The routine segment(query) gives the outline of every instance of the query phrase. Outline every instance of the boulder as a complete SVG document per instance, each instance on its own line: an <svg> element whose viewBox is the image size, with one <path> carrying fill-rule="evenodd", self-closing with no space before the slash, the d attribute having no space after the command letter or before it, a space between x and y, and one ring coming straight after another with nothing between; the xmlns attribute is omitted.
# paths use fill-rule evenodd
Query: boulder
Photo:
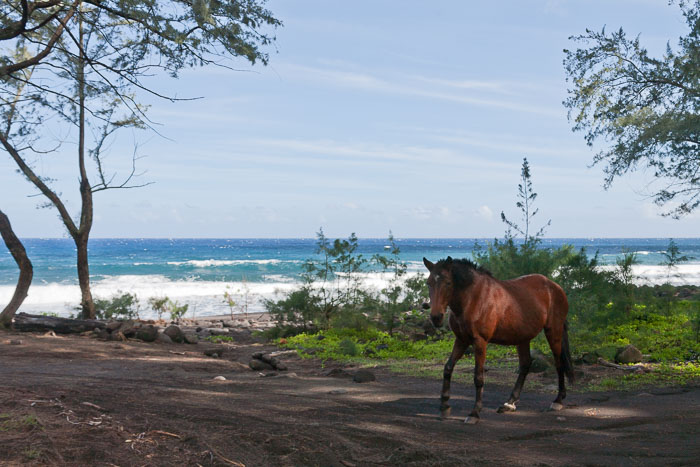
<svg viewBox="0 0 700 467"><path fill-rule="evenodd" d="M585 352L581 355L580 360L580 362L589 365L596 364L599 357L597 353L595 352Z"/></svg>
<svg viewBox="0 0 700 467"><path fill-rule="evenodd" d="M249 365L252 370L259 371L272 370L274 369L272 365L261 360L254 358L250 360Z"/></svg>
<svg viewBox="0 0 700 467"><path fill-rule="evenodd" d="M122 322L118 321L111 321L107 323L105 327L107 331L112 332L120 328L122 324Z"/></svg>
<svg viewBox="0 0 700 467"><path fill-rule="evenodd" d="M199 339L196 333L189 332L185 332L187 333L184 333L184 342L188 344L197 344L199 340Z"/></svg>
<svg viewBox="0 0 700 467"><path fill-rule="evenodd" d="M151 324L139 327L135 334L136 338L146 342L153 342L157 339L158 335L158 328Z"/></svg>
<svg viewBox="0 0 700 467"><path fill-rule="evenodd" d="M541 352L537 350L531 350L531 356L532 362L529 371L533 373L538 373L547 371L549 369L553 368L553 364L550 359Z"/></svg>
<svg viewBox="0 0 700 467"><path fill-rule="evenodd" d="M111 332L120 332L127 337L133 337L136 335L139 325L132 320L129 320L120 322L120 326Z"/></svg>
<svg viewBox="0 0 700 467"><path fill-rule="evenodd" d="M638 363L642 361L642 353L634 346L630 344L623 348L619 349L615 356L615 362L622 364Z"/></svg>
<svg viewBox="0 0 700 467"><path fill-rule="evenodd" d="M204 351L204 355L216 358L220 358L223 354L223 348L212 348Z"/></svg>
<svg viewBox="0 0 700 467"><path fill-rule="evenodd" d="M178 343L183 343L185 339L184 333L179 326L175 325L170 325L164 330L164 334L168 336L173 342Z"/></svg>
<svg viewBox="0 0 700 467"><path fill-rule="evenodd" d="M165 333L158 333L158 335L156 341L162 343L173 343L173 341L169 335Z"/></svg>
<svg viewBox="0 0 700 467"><path fill-rule="evenodd" d="M356 371L353 377L353 381L357 383L364 383L373 381L377 380L373 372L365 369L361 369Z"/></svg>
<svg viewBox="0 0 700 467"><path fill-rule="evenodd" d="M227 328L215 328L209 327L211 328L206 328L204 331L208 333L208 334L212 336L221 335L228 335L229 333L229 329Z"/></svg>
<svg viewBox="0 0 700 467"><path fill-rule="evenodd" d="M376 346L376 350L378 351L390 348L388 344L379 344Z"/></svg>

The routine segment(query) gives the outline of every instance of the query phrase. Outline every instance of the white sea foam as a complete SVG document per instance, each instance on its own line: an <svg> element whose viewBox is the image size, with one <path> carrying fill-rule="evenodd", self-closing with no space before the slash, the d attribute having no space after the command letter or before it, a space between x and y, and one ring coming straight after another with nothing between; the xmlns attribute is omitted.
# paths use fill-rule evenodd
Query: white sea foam
<svg viewBox="0 0 700 467"><path fill-rule="evenodd" d="M249 312L263 311L263 300L278 297L283 293L295 288L299 283L289 276L267 275L264 282L235 282L188 280L173 280L161 275L123 275L107 277L93 283L93 295L98 298L108 298L120 292L136 293L141 303L141 317L147 318L155 316L146 303L150 297L166 297L189 305L188 316L199 315L224 314L230 311L222 295L227 291L233 295L236 302L242 303L245 289L249 291ZM32 313L52 312L64 316L74 313L80 301L80 291L77 284L57 283L35 283L30 287L28 296L22 306L21 311ZM663 266L645 265L635 265L633 269L637 284L661 284L668 281L675 285L691 284L700 285L700 264L682 264L669 275L669 269ZM368 273L361 276L365 286L375 290L384 288L393 275L386 273ZM14 285L0 285L0 303L8 303L14 291ZM418 274L425 276L426 272L418 270L408 273L408 276ZM613 270L616 266L603 266L604 269Z"/></svg>
<svg viewBox="0 0 700 467"><path fill-rule="evenodd" d="M167 262L168 265L181 266L191 266L203 268L206 267L215 267L246 264L257 264L261 265L274 264L278 264L284 262L296 263L299 261L291 261L293 260L284 261L276 259L250 260L219 260L210 259L206 260L197 260L175 261Z"/></svg>

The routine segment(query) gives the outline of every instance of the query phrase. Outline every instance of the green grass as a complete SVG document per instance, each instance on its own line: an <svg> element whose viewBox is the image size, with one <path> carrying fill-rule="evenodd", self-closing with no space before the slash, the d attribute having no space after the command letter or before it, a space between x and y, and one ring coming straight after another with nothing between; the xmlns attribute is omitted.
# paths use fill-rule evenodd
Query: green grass
<svg viewBox="0 0 700 467"><path fill-rule="evenodd" d="M4 413L0 415L0 432L14 431L34 428L41 426L35 415L30 414L25 416L17 417L12 416L11 414Z"/></svg>
<svg viewBox="0 0 700 467"><path fill-rule="evenodd" d="M652 371L648 373L638 373L611 376L585 386L583 389L590 391L627 390L634 390L647 387L672 386L682 386L690 384L700 384L700 363L694 362L688 362L684 363L672 364L663 363L653 366Z"/></svg>

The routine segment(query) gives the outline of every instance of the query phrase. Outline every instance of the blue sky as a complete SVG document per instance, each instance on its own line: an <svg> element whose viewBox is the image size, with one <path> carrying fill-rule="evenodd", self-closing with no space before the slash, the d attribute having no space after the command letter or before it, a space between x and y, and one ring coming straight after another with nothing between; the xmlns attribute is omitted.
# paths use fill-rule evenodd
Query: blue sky
<svg viewBox="0 0 700 467"><path fill-rule="evenodd" d="M583 135L572 133L561 101L567 96L562 49L573 47L567 36L606 26L638 34L653 54L662 51L668 39L673 45L686 28L677 7L663 0L466 2L462 1L272 1L267 5L283 23L267 67L234 63L243 73L214 68L186 70L177 81L162 76L153 81L164 91L202 100L174 103L150 100L150 117L157 123L160 134L126 132L113 142L108 162L115 170L127 167L136 142L144 181L154 183L142 189L106 192L96 195L93 237L311 237L321 226L330 236L384 237L391 229L397 237L492 237L503 235L500 211L516 219L515 199L522 157L529 159L540 213L534 220L537 227L552 218L548 237L697 237L700 230L700 214L677 221L660 217L645 188L651 179L642 172L619 180L609 191L602 190L602 167L589 168L594 152L584 144ZM56 237L65 235L61 224L51 209L34 209L40 199L28 197L34 190L17 174L6 154L0 158L1 205L22 237ZM62 153L36 162L39 171L53 177L74 213L78 205L74 153L65 145Z"/></svg>

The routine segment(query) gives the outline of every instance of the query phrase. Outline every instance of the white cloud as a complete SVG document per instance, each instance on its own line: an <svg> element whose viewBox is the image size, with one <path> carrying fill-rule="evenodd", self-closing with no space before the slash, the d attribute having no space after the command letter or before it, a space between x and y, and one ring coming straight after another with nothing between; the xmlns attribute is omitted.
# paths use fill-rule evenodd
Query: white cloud
<svg viewBox="0 0 700 467"><path fill-rule="evenodd" d="M564 114L564 110L558 108L549 108L538 105L515 102L512 96L507 100L482 97L483 93L478 96L470 95L464 91L477 90L482 91L488 88L495 90L503 89L503 85L496 82L466 80L462 81L448 80L436 78L414 77L403 78L394 76L385 78L362 72L349 71L292 64L288 64L278 67L281 73L298 80L309 81L319 81L327 85L348 87L370 91L411 96L448 101L461 104L502 109L560 118ZM434 85L425 87L426 81Z"/></svg>
<svg viewBox="0 0 700 467"><path fill-rule="evenodd" d="M482 205L476 210L476 214L483 219L489 222L493 220L493 211L486 205Z"/></svg>

